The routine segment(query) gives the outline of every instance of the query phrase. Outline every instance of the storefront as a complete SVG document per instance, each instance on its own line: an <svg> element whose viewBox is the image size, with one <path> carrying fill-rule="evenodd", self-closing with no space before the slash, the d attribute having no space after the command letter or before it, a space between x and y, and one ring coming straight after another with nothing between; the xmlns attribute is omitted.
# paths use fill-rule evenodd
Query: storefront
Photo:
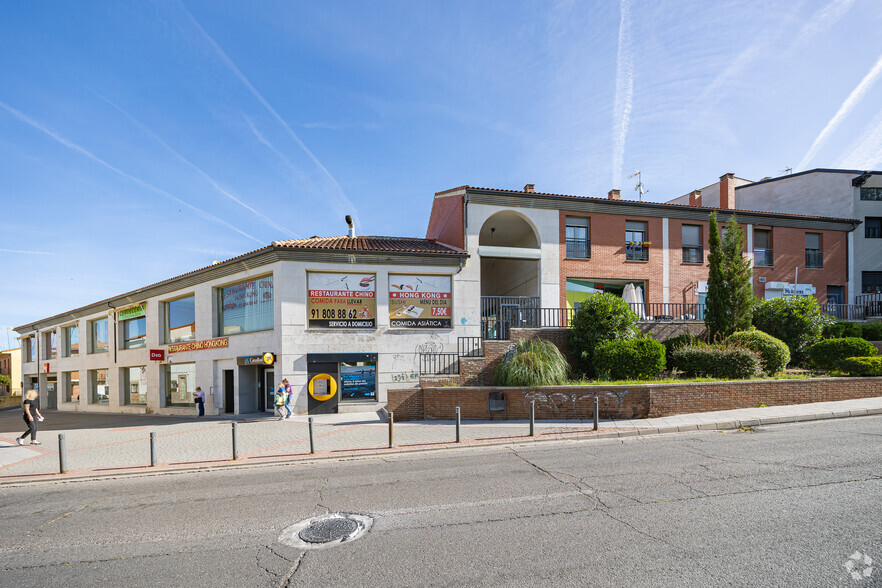
<svg viewBox="0 0 882 588"><path fill-rule="evenodd" d="M374 353L321 353L307 355L309 387L309 401L308 410L309 414L338 413L340 403L376 402L378 397L377 374L378 355Z"/></svg>

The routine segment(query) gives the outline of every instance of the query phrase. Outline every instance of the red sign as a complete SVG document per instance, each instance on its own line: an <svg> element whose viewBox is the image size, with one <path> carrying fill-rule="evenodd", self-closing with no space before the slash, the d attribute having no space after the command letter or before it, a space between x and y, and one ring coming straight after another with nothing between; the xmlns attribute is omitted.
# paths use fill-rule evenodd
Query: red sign
<svg viewBox="0 0 882 588"><path fill-rule="evenodd" d="M150 360L157 361L163 361L165 358L165 350L161 349L151 349L149 352L150 356Z"/></svg>
<svg viewBox="0 0 882 588"><path fill-rule="evenodd" d="M229 347L228 346L228 337L219 338L206 340L172 344L168 346L168 354L179 352Z"/></svg>
<svg viewBox="0 0 882 588"><path fill-rule="evenodd" d="M43 372L45 373L49 373L50 371L50 364L48 363L44 363L44 368Z"/></svg>

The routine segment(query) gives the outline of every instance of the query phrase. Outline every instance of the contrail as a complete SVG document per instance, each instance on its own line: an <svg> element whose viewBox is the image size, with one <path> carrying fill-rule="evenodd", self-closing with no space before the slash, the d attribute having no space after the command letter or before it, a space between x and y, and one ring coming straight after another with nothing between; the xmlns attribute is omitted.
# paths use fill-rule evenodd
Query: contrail
<svg viewBox="0 0 882 588"><path fill-rule="evenodd" d="M36 251L24 250L6 249L0 248L0 252L15 253L21 254L40 255L51 255L54 253L48 252Z"/></svg>
<svg viewBox="0 0 882 588"><path fill-rule="evenodd" d="M834 24L849 11L855 0L833 0L814 13L807 24L803 27L794 42L794 46L799 45L818 33L828 28Z"/></svg>
<svg viewBox="0 0 882 588"><path fill-rule="evenodd" d="M794 171L804 170L806 166L823 146L831 135L872 86L882 72L882 55L879 60L846 99L815 140Z"/></svg>
<svg viewBox="0 0 882 588"><path fill-rule="evenodd" d="M621 14L619 32L617 61L613 140L614 140L612 186L621 188L623 163L625 144L632 108L634 75L629 10L629 0L621 0L620 5Z"/></svg>
<svg viewBox="0 0 882 588"><path fill-rule="evenodd" d="M261 220L278 231L293 236L298 236L288 229L280 225L262 213L245 203L220 185L210 176L200 168L182 155L169 145L160 137L154 132L139 121L122 108L107 98L96 92L95 95L119 112L144 132L149 135L176 158L190 167L220 193L249 211L255 215Z"/></svg>
<svg viewBox="0 0 882 588"><path fill-rule="evenodd" d="M21 121L42 132L64 146L80 154L98 164L131 181L141 186L166 197L192 210L202 217L206 219L224 226L258 243L265 244L265 240L258 239L223 220L159 188L125 172L103 160L77 144L61 136L14 108L0 101L0 106Z"/></svg>
<svg viewBox="0 0 882 588"><path fill-rule="evenodd" d="M287 123L265 99L243 74L229 57L215 41L201 26L182 4L181 9L227 67L246 87L256 100L258 100L271 115L286 131L290 136L329 180L343 202L352 211L353 217L357 217L356 208L348 198L335 178L303 142Z"/></svg>

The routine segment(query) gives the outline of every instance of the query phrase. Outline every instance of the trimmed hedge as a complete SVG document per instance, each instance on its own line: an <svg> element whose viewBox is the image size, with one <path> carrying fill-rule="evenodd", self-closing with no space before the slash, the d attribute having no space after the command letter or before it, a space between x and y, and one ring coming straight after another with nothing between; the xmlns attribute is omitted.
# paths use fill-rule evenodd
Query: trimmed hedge
<svg viewBox="0 0 882 588"><path fill-rule="evenodd" d="M685 377L708 377L724 379L748 379L758 376L762 371L762 361L758 353L747 348L722 345L688 345L675 350L672 355L674 363L679 370L683 372Z"/></svg>
<svg viewBox="0 0 882 588"><path fill-rule="evenodd" d="M852 357L841 360L838 365L839 370L853 376L882 376L882 356L877 356L873 357Z"/></svg>
<svg viewBox="0 0 882 588"><path fill-rule="evenodd" d="M759 330L754 329L733 333L726 342L739 347L744 347L758 353L763 361L763 372L769 375L777 374L785 368L790 360L790 352L788 346L781 340Z"/></svg>
<svg viewBox="0 0 882 588"><path fill-rule="evenodd" d="M838 321L824 327L822 336L824 339L853 337L862 337L862 329L860 324L858 323L846 321Z"/></svg>
<svg viewBox="0 0 882 588"><path fill-rule="evenodd" d="M854 357L868 357L877 355L877 351L874 345L865 339L852 337L848 338L827 339L820 341L811 346L808 351L812 366L824 370L831 370L836 368L841 360Z"/></svg>
<svg viewBox="0 0 882 588"><path fill-rule="evenodd" d="M666 363L670 368L672 365L672 355L673 351L686 345L702 345L706 342L701 338L691 333L685 333L680 335L670 338L662 342L665 348L666 354Z"/></svg>
<svg viewBox="0 0 882 588"><path fill-rule="evenodd" d="M600 379L621 380L635 379L640 380L647 380L656 377L665 369L666 363L665 347L655 339L649 338L639 338L634 340L616 341L609 341L598 346L594 352L594 367Z"/></svg>
<svg viewBox="0 0 882 588"><path fill-rule="evenodd" d="M882 341L882 322L876 322L862 325L861 330L862 331L860 336L869 341Z"/></svg>

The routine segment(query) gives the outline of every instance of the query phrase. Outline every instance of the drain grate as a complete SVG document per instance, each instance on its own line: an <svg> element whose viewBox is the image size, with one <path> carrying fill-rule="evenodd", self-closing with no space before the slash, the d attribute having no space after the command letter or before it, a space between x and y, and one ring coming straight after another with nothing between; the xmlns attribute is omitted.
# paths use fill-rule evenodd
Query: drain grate
<svg viewBox="0 0 882 588"><path fill-rule="evenodd" d="M299 532L298 535L302 540L312 543L327 543L338 540L344 540L352 536L359 530L359 526L357 522L348 518L333 518L311 522L309 526Z"/></svg>
<svg viewBox="0 0 882 588"><path fill-rule="evenodd" d="M357 539L366 533L371 527L373 519L368 516L342 512L324 514L323 515L299 522L285 529L278 538L281 543L302 549L319 549L336 545Z"/></svg>

